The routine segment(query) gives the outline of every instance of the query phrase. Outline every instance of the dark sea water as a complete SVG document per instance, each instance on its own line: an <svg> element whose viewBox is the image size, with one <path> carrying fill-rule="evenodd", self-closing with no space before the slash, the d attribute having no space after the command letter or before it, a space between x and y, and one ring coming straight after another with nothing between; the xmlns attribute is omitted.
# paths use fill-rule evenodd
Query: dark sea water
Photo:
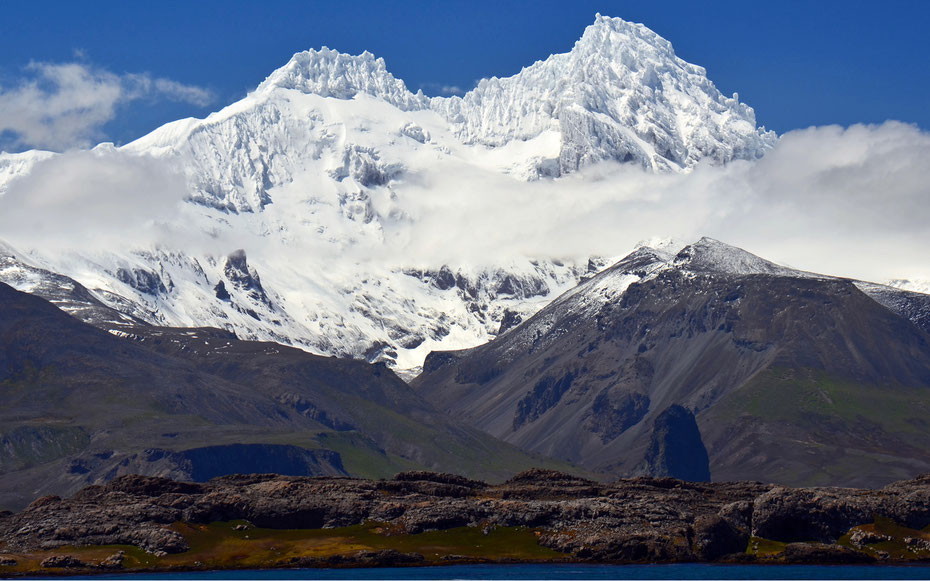
<svg viewBox="0 0 930 581"><path fill-rule="evenodd" d="M67 577L71 579L103 579L126 578L137 580L150 579L238 579L374 580L436 580L451 579L474 580L496 579L501 580L675 580L719 580L828 579L847 580L866 579L930 579L930 566L860 566L752 565L675 564L671 565L455 565L435 567L347 569L290 569L143 574L117 576Z"/></svg>

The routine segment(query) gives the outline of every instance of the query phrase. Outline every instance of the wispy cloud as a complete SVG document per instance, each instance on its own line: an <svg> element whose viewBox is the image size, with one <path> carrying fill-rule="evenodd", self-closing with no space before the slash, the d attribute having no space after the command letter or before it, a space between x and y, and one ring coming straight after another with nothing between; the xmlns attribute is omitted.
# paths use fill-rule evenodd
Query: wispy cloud
<svg viewBox="0 0 930 581"><path fill-rule="evenodd" d="M438 94L443 96L462 95L466 93L466 90L456 85L428 82L420 85L421 90L428 94Z"/></svg>
<svg viewBox="0 0 930 581"><path fill-rule="evenodd" d="M405 247L392 250L393 256L425 263L489 263L514 257L581 257L592 254L615 256L629 251L638 240L668 236L687 242L708 235L792 266L832 274L878 280L896 277L928 277L930 268L926 253L930 240L930 134L910 125L892 122L879 125L831 126L788 132L764 158L756 162L737 162L722 166L700 166L690 174L654 175L629 166L605 164L556 180L525 183L491 172L476 173L473 167L438 167L413 176L398 194L413 225L403 238Z"/></svg>
<svg viewBox="0 0 930 581"><path fill-rule="evenodd" d="M29 174L11 183L7 192L0 197L0 230L7 241L57 254L66 249L90 251L132 244L142 246L159 242L163 237L158 231L160 220L176 221L180 216L179 207L187 192L187 183L179 169L169 161L146 156L134 155L112 147L98 147L91 151L70 151L39 162Z"/></svg>
<svg viewBox="0 0 930 581"><path fill-rule="evenodd" d="M133 73L120 75L82 63L56 63L34 62L25 69L26 76L13 86L0 87L0 134L7 136L6 142L14 147L27 147L56 150L87 146L101 137L101 127L116 116L119 106L142 98L183 102L201 106L208 104L213 98L208 90L167 79L154 77L147 73Z"/></svg>
<svg viewBox="0 0 930 581"><path fill-rule="evenodd" d="M190 187L169 162L107 149L72 153L38 164L30 175L11 183L8 194L0 197L0 234L10 242L49 250L118 247L151 243L192 252L222 253L242 246L258 261L284 261L307 272L335 267L328 263L409 266L492 266L527 258L575 258L624 255L638 240L670 236L687 243L707 235L744 248L766 258L808 270L871 280L930 277L930 227L930 134L914 126L891 122L880 125L831 126L788 132L762 160L700 167L688 174L653 175L630 165L604 164L559 179L527 182L450 157L427 167L411 168L401 181L392 184L390 208L377 211L385 235L372 245L335 249L324 235L274 237L249 233L248 224L277 218L222 216L242 229L205 231L195 214L211 212L182 202Z"/></svg>

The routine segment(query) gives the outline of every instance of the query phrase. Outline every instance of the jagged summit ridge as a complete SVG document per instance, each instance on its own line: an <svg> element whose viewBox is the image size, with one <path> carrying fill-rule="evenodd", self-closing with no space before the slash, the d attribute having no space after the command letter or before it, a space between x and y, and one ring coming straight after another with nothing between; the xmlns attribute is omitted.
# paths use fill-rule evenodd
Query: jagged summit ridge
<svg viewBox="0 0 930 581"><path fill-rule="evenodd" d="M637 163L650 170L687 169L705 157L717 163L761 157L774 143L776 134L757 128L753 108L721 94L707 77L705 69L678 58L669 42L645 26L598 14L594 24L588 27L569 53L553 55L506 79L485 79L465 96L432 100L432 106L452 122L462 140L496 147L515 139L528 140L550 129L560 133L559 172L568 173L591 163L607 160Z"/></svg>
<svg viewBox="0 0 930 581"><path fill-rule="evenodd" d="M463 96L426 98L421 92L411 93L404 83L387 71L384 61L368 52L353 56L326 48L297 53L287 64L270 75L258 88L258 93L279 87L327 97L350 99L361 93L385 100L403 111L432 109L449 123L454 134L464 143L498 147L514 141L532 140L551 130L560 136L560 150L553 153L557 166L540 159L539 175L557 175L572 172L586 165L608 160L639 164L648 171L686 170L706 158L716 163L759 158L775 143L775 133L756 127L754 110L734 97L724 97L707 77L705 69L676 57L672 44L645 26L598 14L570 52L552 55L510 77L485 79Z"/></svg>
<svg viewBox="0 0 930 581"><path fill-rule="evenodd" d="M342 53L324 46L319 50L310 50L296 53L286 65L275 71L258 87L257 92L261 93L276 87L341 99L350 99L361 93L378 97L405 111L418 110L428 106L429 101L419 90L416 95L410 92L403 81L394 77L386 68L384 60L367 51L355 56Z"/></svg>

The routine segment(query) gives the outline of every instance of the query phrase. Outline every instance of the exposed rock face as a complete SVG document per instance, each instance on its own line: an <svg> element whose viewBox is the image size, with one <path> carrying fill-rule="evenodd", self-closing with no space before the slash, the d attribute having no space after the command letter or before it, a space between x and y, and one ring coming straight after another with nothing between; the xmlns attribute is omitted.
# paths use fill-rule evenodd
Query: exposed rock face
<svg viewBox="0 0 930 581"><path fill-rule="evenodd" d="M152 463L161 462L184 474L190 479L197 482L203 482L215 477L237 472L247 472L264 473L276 472L292 476L347 475L339 454L331 450L309 450L291 445L255 444L228 444L230 445L201 447L179 452L155 448L147 450L142 454L144 462Z"/></svg>
<svg viewBox="0 0 930 581"><path fill-rule="evenodd" d="M248 264L245 250L239 249L230 254L227 258L224 268L224 273L234 288L247 293L249 297L267 304L269 300L263 287L257 271Z"/></svg>
<svg viewBox="0 0 930 581"><path fill-rule="evenodd" d="M84 568L89 565L73 557L67 556L52 556L42 561L41 565L45 568Z"/></svg>
<svg viewBox="0 0 930 581"><path fill-rule="evenodd" d="M143 293L150 295L166 294L169 290L164 283L159 274L143 269L136 268L132 269L120 268L116 271L115 276L118 280Z"/></svg>
<svg viewBox="0 0 930 581"><path fill-rule="evenodd" d="M244 519L259 527L286 529L341 527L372 521L389 523L394 534L411 534L466 526L495 527L525 526L539 529L539 543L576 559L594 561L703 561L753 558L744 554L751 536L788 543L778 557L791 562L860 562L872 559L868 553L836 542L854 528L885 518L917 531L930 524L930 475L877 490L823 488L793 489L751 482L704 484L665 478L636 478L605 484L550 470L533 469L519 474L500 486L452 475L426 472L403 472L391 480L286 477L271 474L226 476L201 484L138 476L123 476L104 486L90 486L66 501L56 497L41 498L20 513L0 521L0 553L15 553L74 545L133 544L155 554L184 552L188 547L186 540L170 526L178 521L195 524ZM384 563L374 554L366 562L386 564L412 563L418 557L393 555ZM858 534L860 545L885 538L872 534ZM107 560L119 567L119 555Z"/></svg>
<svg viewBox="0 0 930 581"><path fill-rule="evenodd" d="M693 413L680 405L671 405L656 418L649 446L640 469L647 476L668 476L690 481L706 482L710 481L709 458Z"/></svg>
<svg viewBox="0 0 930 581"><path fill-rule="evenodd" d="M498 336L502 334L521 323L523 319L519 313L506 308L503 314L498 332Z"/></svg>

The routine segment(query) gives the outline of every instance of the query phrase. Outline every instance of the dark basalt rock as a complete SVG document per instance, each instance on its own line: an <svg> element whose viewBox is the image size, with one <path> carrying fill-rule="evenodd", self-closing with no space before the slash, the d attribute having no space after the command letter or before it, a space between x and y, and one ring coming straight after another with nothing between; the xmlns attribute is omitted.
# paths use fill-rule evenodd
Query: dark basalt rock
<svg viewBox="0 0 930 581"><path fill-rule="evenodd" d="M649 410L650 399L646 394L635 392L629 392L614 396L608 389L603 389L598 395L589 411L585 425L592 432L601 436L601 442L606 443L615 439L628 429L640 422Z"/></svg>
<svg viewBox="0 0 930 581"><path fill-rule="evenodd" d="M444 265L432 278L432 285L441 290L447 290L456 286L456 279L455 274L451 271L449 267Z"/></svg>
<svg viewBox="0 0 930 581"><path fill-rule="evenodd" d="M694 550L702 560L714 561L730 554L744 552L749 541L750 537L748 529L736 527L733 523L718 515L706 515L697 518L693 526L694 536Z"/></svg>
<svg viewBox="0 0 930 581"><path fill-rule="evenodd" d="M242 248L231 253L227 258L224 268L224 274L233 287L241 291L245 291L252 300L271 306L270 302L264 289L257 271L248 264L246 252Z"/></svg>
<svg viewBox="0 0 930 581"><path fill-rule="evenodd" d="M501 321L498 331L498 336L519 325L523 320L522 316L518 313L509 309L505 309Z"/></svg>
<svg viewBox="0 0 930 581"><path fill-rule="evenodd" d="M585 485L594 485L595 481L560 471L537 468L534 468L518 473L504 483L510 485L520 484L529 485L542 485L559 486L584 484Z"/></svg>
<svg viewBox="0 0 930 581"><path fill-rule="evenodd" d="M106 569L122 569L125 556L124 551L120 550L101 561L98 565L99 568Z"/></svg>
<svg viewBox="0 0 930 581"><path fill-rule="evenodd" d="M875 557L835 544L799 543L789 543L779 557L788 562L799 564L863 564L875 562Z"/></svg>
<svg viewBox="0 0 930 581"><path fill-rule="evenodd" d="M156 555L183 552L189 548L183 536L171 528L173 522L204 524L217 521L246 520L254 527L288 529L344 527L373 521L387 524L393 534L410 534L461 527L536 527L540 544L565 554L568 560L633 562L736 561L756 558L745 554L751 535L788 543L782 553L758 560L806 563L864 563L872 558L836 543L854 527L884 518L912 527L927 526L930 485L927 479L901 482L881 490L824 488L793 489L751 482L699 483L666 478L633 478L602 484L552 470L532 469L521 473L501 485L491 485L449 474L406 472L391 480L376 481L337 477L291 477L269 474L223 476L202 484L175 482L161 478L126 476L104 486L89 487L70 499L45 499L0 522L0 551L16 553L70 546L132 544ZM420 563L422 556L387 549L291 563L304 566L397 565ZM80 566L55 555L54 566ZM121 560L114 554L107 567L118 567Z"/></svg>
<svg viewBox="0 0 930 581"><path fill-rule="evenodd" d="M525 276L521 277L510 274L505 274L495 290L497 295L511 295L520 298L529 298L537 296L545 296L551 291L546 283L542 278L530 276Z"/></svg>
<svg viewBox="0 0 930 581"><path fill-rule="evenodd" d="M518 402L517 409L513 421L513 429L516 430L526 423L534 421L551 408L558 404L562 397L571 387L576 374L571 371L560 377L546 376L539 380L529 392Z"/></svg>
<svg viewBox="0 0 930 581"><path fill-rule="evenodd" d="M229 301L231 297L225 286L225 284L223 281L219 281L214 288L215 296L219 299L223 301Z"/></svg>
<svg viewBox="0 0 930 581"><path fill-rule="evenodd" d="M454 363L457 359L454 353L443 351L432 351L425 358L423 366L424 372L429 373L433 372L443 367Z"/></svg>
<svg viewBox="0 0 930 581"><path fill-rule="evenodd" d="M40 562L43 568L88 568L90 565L71 556L63 555L55 555L47 558Z"/></svg>
<svg viewBox="0 0 930 581"><path fill-rule="evenodd" d="M709 458L693 413L680 405L671 405L656 418L648 449L639 470L643 473L655 476L669 476L684 480L699 482L710 482Z"/></svg>
<svg viewBox="0 0 930 581"><path fill-rule="evenodd" d="M117 279L140 292L153 296L167 294L169 290L164 283L160 275L143 269L133 268L134 269L119 268L115 274Z"/></svg>
<svg viewBox="0 0 930 581"><path fill-rule="evenodd" d="M419 481L432 482L463 487L472 489L479 488L484 488L488 486L485 482L470 479L456 474L431 472L427 471L408 471L399 473L394 476L394 480L401 481Z"/></svg>

